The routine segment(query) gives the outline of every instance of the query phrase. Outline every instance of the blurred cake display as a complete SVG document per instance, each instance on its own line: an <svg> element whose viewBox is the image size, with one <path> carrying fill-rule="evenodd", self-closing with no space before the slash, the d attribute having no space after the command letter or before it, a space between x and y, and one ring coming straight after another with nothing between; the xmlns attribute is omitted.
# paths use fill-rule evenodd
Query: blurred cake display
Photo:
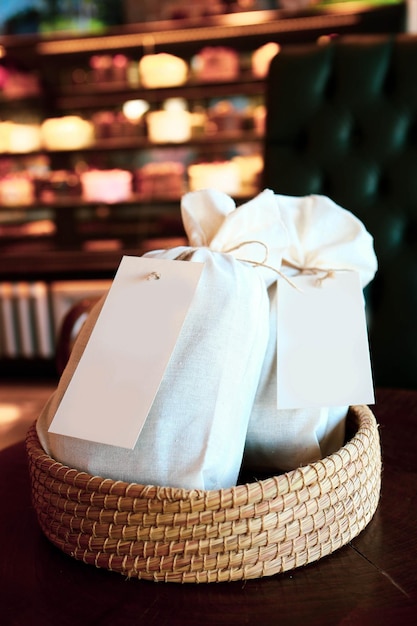
<svg viewBox="0 0 417 626"><path fill-rule="evenodd" d="M246 196L250 196L257 193L261 187L261 177L263 169L263 157L259 154L254 154L252 155L239 155L232 158L232 162L238 165L240 182L240 194Z"/></svg>
<svg viewBox="0 0 417 626"><path fill-rule="evenodd" d="M93 55L90 59L89 64L92 71L92 78L94 82L126 82L129 60L125 55L119 53L113 56L109 55Z"/></svg>
<svg viewBox="0 0 417 626"><path fill-rule="evenodd" d="M240 173L238 164L232 161L218 161L220 162L197 163L189 165L188 169L189 187L190 191L194 191L211 188L232 195L237 195L240 191Z"/></svg>
<svg viewBox="0 0 417 626"><path fill-rule="evenodd" d="M40 150L42 145L40 124L18 123L11 121L5 121L0 123L0 152L9 153L27 153Z"/></svg>
<svg viewBox="0 0 417 626"><path fill-rule="evenodd" d="M118 114L123 117L125 126L125 131L128 130L129 134L134 134L137 136L144 136L146 133L146 127L145 114L149 111L150 107L149 103L143 99L134 99L125 101L122 106L122 111Z"/></svg>
<svg viewBox="0 0 417 626"><path fill-rule="evenodd" d="M154 198L165 199L179 199L184 192L185 174L185 168L184 163L169 161L163 162L150 162L138 170L136 178L138 192L143 198L150 199Z"/></svg>
<svg viewBox="0 0 417 626"><path fill-rule="evenodd" d="M239 75L240 66L238 53L231 48L219 46L206 46L194 57L192 65L196 78L202 81L224 81L237 79Z"/></svg>
<svg viewBox="0 0 417 626"><path fill-rule="evenodd" d="M0 179L0 204L4 206L15 206L28 205L33 203L35 198L35 186L33 180L27 175L23 173L15 173L13 174L9 174Z"/></svg>
<svg viewBox="0 0 417 626"><path fill-rule="evenodd" d="M272 59L278 53L280 48L278 43L274 42L268 42L253 52L251 61L252 65L252 71L253 75L259 78L263 78L267 76L269 70L269 66Z"/></svg>
<svg viewBox="0 0 417 626"><path fill-rule="evenodd" d="M211 133L222 132L231 132L241 130L242 126L242 114L234 105L230 100L221 100L211 107L209 108L207 116L207 131Z"/></svg>
<svg viewBox="0 0 417 626"><path fill-rule="evenodd" d="M81 189L79 177L74 171L66 170L56 170L48 173L48 175L42 178L37 181L37 195L42 202L53 202L62 199L77 197L81 194Z"/></svg>
<svg viewBox="0 0 417 626"><path fill-rule="evenodd" d="M190 112L185 110L179 99L175 99L164 104L164 109L148 112L146 116L148 135L149 140L154 143L180 143L188 141L191 137L192 127L192 120Z"/></svg>
<svg viewBox="0 0 417 626"><path fill-rule="evenodd" d="M27 70L20 67L12 61L7 62L7 58L3 58L0 64L0 92L3 97L10 100L24 98L35 97L41 95L41 87L39 79L36 73Z"/></svg>
<svg viewBox="0 0 417 626"><path fill-rule="evenodd" d="M94 127L93 123L78 116L74 115L69 115L58 118L50 118L45 120L41 125L42 141L44 146L50 150L73 150L83 148L93 144L94 140Z"/></svg>
<svg viewBox="0 0 417 626"><path fill-rule="evenodd" d="M141 83L145 88L158 88L182 85L186 82L188 75L188 64L182 59L169 53L159 53L155 54L149 54L142 57L139 62L139 75Z"/></svg>
<svg viewBox="0 0 417 626"><path fill-rule="evenodd" d="M118 111L105 110L95 112L91 117L91 121L94 126L95 139L106 139L114 137L121 138L119 137L143 136L145 132L145 128L143 120L132 120L127 118L123 111Z"/></svg>
<svg viewBox="0 0 417 626"><path fill-rule="evenodd" d="M80 174L80 178L82 190L82 196L85 201L92 202L101 202L110 203L121 202L127 200L131 197L132 189L132 173L126 170L118 169L110 170L89 170Z"/></svg>

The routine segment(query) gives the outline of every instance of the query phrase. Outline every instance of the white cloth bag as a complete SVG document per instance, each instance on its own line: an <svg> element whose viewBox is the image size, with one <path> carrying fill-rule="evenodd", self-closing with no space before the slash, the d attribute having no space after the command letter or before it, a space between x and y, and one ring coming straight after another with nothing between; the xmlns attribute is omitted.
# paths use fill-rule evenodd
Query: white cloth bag
<svg viewBox="0 0 417 626"><path fill-rule="evenodd" d="M146 256L169 259L181 258L205 264L196 293L151 409L135 448L131 450L77 439L48 432L48 428L83 352L103 303L97 305L81 330L57 389L39 417L37 429L43 448L57 460L77 469L117 480L191 489L212 489L225 488L235 484L240 470L248 423L268 343L269 303L266 284L271 276L271 271L237 259L234 255L243 254L245 259L264 253L264 245L270 250L269 260L279 267L287 239L273 194L267 193L237 209L229 197L215 192L205 191L188 194L183 198L182 209L185 226L191 246L150 252ZM137 380L138 387L146 386L146 380ZM255 237L258 243L247 243Z"/></svg>
<svg viewBox="0 0 417 626"><path fill-rule="evenodd" d="M244 465L260 472L285 471L316 461L336 451L343 445L345 430L346 406L283 410L277 410L277 286L276 282L269 287L270 309L270 325L269 342L262 373L248 428L244 459ZM281 270L290 277L302 271L323 271L324 276L328 270L358 270L363 288L372 280L378 268L372 238L363 225L352 213L340 207L327 197L318 195L299 197L276 195L281 217L288 231L289 245L284 254Z"/></svg>

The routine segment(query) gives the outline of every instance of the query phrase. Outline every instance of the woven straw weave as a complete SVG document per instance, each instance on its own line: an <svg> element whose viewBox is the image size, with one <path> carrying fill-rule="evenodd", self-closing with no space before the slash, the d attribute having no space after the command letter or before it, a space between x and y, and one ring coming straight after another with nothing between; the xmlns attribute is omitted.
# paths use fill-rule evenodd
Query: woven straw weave
<svg viewBox="0 0 417 626"><path fill-rule="evenodd" d="M42 530L53 544L76 559L132 577L157 581L186 582L218 582L269 576L315 561L341 547L361 532L373 516L379 500L381 473L381 460L378 428L372 412L365 405L350 408L349 420L353 434L350 440L336 453L323 460L278 476L218 491L194 491L126 483L92 476L67 467L53 460L41 448L34 425L27 435L33 502Z"/></svg>

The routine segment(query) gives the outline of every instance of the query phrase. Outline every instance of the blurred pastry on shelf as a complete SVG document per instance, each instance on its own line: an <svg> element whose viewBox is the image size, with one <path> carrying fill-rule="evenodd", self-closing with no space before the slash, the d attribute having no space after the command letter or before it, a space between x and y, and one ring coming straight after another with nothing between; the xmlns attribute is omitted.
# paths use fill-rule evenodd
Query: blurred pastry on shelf
<svg viewBox="0 0 417 626"><path fill-rule="evenodd" d="M148 139L154 143L183 143L190 140L192 131L192 115L187 109L187 103L181 98L172 98L166 100L163 104L163 108L156 111L149 111L146 116Z"/></svg>
<svg viewBox="0 0 417 626"><path fill-rule="evenodd" d="M120 119L124 118L125 130L137 136L144 136L146 133L146 129L145 114L149 111L150 107L149 103L143 99L132 99L124 102L120 114Z"/></svg>
<svg viewBox="0 0 417 626"><path fill-rule="evenodd" d="M105 170L91 169L81 173L80 177L83 199L88 202L98 202L111 203L122 202L130 199L132 194L132 174L129 170L116 169Z"/></svg>
<svg viewBox="0 0 417 626"><path fill-rule="evenodd" d="M238 52L231 48L222 46L206 46L199 51L194 57L192 61L192 66L195 77L199 80L209 82L234 80L238 78L240 71L240 62Z"/></svg>
<svg viewBox="0 0 417 626"><path fill-rule="evenodd" d="M35 199L35 184L31 177L25 173L16 172L8 174L0 179L0 205L5 206L23 206L32 204Z"/></svg>
<svg viewBox="0 0 417 626"><path fill-rule="evenodd" d="M142 86L146 88L159 88L183 85L187 81L189 68L187 63L181 58L171 54L162 52L154 54L145 54L139 61L139 76Z"/></svg>
<svg viewBox="0 0 417 626"><path fill-rule="evenodd" d="M165 161L163 162L151 162L146 164L139 169L136 174L136 181L137 191L141 198L146 199L166 199L179 200L185 189L185 167L183 163L172 161Z"/></svg>
<svg viewBox="0 0 417 626"><path fill-rule="evenodd" d="M263 170L263 165L264 163L262 154L253 154L249 155L238 155L232 158L232 162L238 165L240 181L240 195L245 196L251 196L257 194L261 187L261 178Z"/></svg>
<svg viewBox="0 0 417 626"><path fill-rule="evenodd" d="M40 96L42 91L40 81L37 73L20 67L18 61L10 60L5 56L0 63L0 94L7 100L30 98Z"/></svg>
<svg viewBox="0 0 417 626"><path fill-rule="evenodd" d="M21 154L38 151L42 146L41 132L40 125L35 123L17 123L13 121L4 121L0 123L0 153L10 153Z"/></svg>
<svg viewBox="0 0 417 626"><path fill-rule="evenodd" d="M242 121L243 119L242 114L234 105L230 100L225 99L218 102L208 109L207 116L207 132L211 134L219 132L225 132L223 133L238 131L242 130Z"/></svg>
<svg viewBox="0 0 417 626"><path fill-rule="evenodd" d="M251 60L252 72L255 77L260 78L265 78L267 75L269 70L269 66L272 59L279 52L280 48L279 44L275 42L268 42L257 49L253 52Z"/></svg>
<svg viewBox="0 0 417 626"><path fill-rule="evenodd" d="M49 150L73 150L85 148L93 144L95 138L94 127L93 123L76 115L67 115L60 117L46 119L41 126L42 142L45 148Z"/></svg>
<svg viewBox="0 0 417 626"><path fill-rule="evenodd" d="M238 195L240 192L240 174L239 167L234 161L217 161L215 162L203 162L190 164L187 171L190 191L194 191L211 188L232 195Z"/></svg>

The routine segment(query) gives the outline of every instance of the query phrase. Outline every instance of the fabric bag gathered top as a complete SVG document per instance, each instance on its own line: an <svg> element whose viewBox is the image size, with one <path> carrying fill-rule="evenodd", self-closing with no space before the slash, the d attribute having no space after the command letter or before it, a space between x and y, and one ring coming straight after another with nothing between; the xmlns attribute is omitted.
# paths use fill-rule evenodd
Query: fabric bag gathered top
<svg viewBox="0 0 417 626"><path fill-rule="evenodd" d="M195 295L143 429L133 450L93 442L48 432L49 426L79 362L104 302L104 297L95 307L81 330L57 389L45 407L37 422L38 437L45 451L60 462L83 471L117 480L191 489L208 490L226 488L236 484L241 465L248 424L269 341L269 301L267 288L276 278L284 251L288 245L287 232L281 220L279 207L272 192L266 191L238 209L227 195L213 191L203 191L186 194L182 201L182 215L190 246L150 252L144 256L172 260L205 263ZM137 380L138 388L146 385L146 380Z"/></svg>
<svg viewBox="0 0 417 626"><path fill-rule="evenodd" d="M340 406L277 410L277 285L275 281L269 288L270 310L269 342L257 393L249 422L244 459L244 465L259 472L286 471L318 460L340 449L345 438L345 422L348 406ZM284 254L281 269L289 278L301 273L316 273L319 278L325 278L330 272L341 270L353 270L359 273L362 289L371 281L377 271L377 261L373 246L373 239L364 226L353 214L337 205L327 197L318 195L295 197L277 195L276 200L280 210L280 215L288 231L289 244Z"/></svg>

